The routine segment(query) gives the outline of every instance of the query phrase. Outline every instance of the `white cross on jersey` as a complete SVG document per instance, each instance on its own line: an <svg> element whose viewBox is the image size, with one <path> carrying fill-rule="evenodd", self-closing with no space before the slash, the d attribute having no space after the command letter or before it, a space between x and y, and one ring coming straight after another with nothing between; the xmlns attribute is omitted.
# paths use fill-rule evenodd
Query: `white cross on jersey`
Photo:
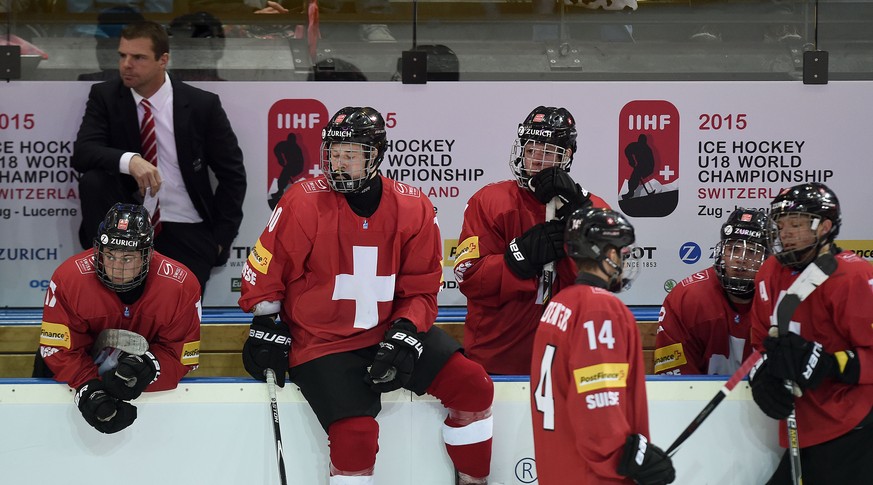
<svg viewBox="0 0 873 485"><path fill-rule="evenodd" d="M355 328L369 329L375 327L379 320L377 303L381 301L390 301L394 299L395 275L377 276L378 247L353 246L353 274L340 274L336 276L332 300L355 300Z"/></svg>

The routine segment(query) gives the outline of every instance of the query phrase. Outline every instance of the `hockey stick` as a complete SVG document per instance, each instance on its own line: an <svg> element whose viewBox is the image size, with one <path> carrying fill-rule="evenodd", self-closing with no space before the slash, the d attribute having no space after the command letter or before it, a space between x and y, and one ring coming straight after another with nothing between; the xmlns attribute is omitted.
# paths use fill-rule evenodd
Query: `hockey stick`
<svg viewBox="0 0 873 485"><path fill-rule="evenodd" d="M145 337L135 332L123 329L105 329L99 334L92 347L92 352L96 357L103 349L108 347L118 349L127 353L137 355L143 355L149 348L149 344Z"/></svg>
<svg viewBox="0 0 873 485"><path fill-rule="evenodd" d="M115 368L122 352L134 355L143 355L149 350L149 344L145 337L137 333L123 329L105 329L99 334L92 347L92 354L95 364L98 365L98 373L102 375L106 371Z"/></svg>
<svg viewBox="0 0 873 485"><path fill-rule="evenodd" d="M287 485L287 479L285 470L284 457L282 442L277 400L276 391L276 379L273 369L268 368L265 373L271 408L274 436L276 444L277 462L281 485Z"/></svg>
<svg viewBox="0 0 873 485"><path fill-rule="evenodd" d="M777 306L775 314L775 326L771 324L770 333L773 337L774 330L779 337L787 335L790 330L791 319L799 305L836 270L837 263L833 254L829 251L821 255L803 270L796 280L791 284ZM786 419L786 424L789 447L789 455L794 485L802 485L802 474L798 433L795 407ZM799 397L800 393L793 382L786 380L786 387L793 389L795 396Z"/></svg>
<svg viewBox="0 0 873 485"><path fill-rule="evenodd" d="M687 438L691 436L703 422L735 387L750 371L756 362L761 358L761 354L756 350L753 351L733 374L719 391L674 441L666 451L666 454L671 456L676 450Z"/></svg>
<svg viewBox="0 0 873 485"><path fill-rule="evenodd" d="M555 272L555 262L551 261L543 266L540 294L538 300L542 302L543 305L547 305L551 298L552 287L554 282ZM557 196L556 196L547 203L545 209L545 223L555 219L555 214L559 200Z"/></svg>

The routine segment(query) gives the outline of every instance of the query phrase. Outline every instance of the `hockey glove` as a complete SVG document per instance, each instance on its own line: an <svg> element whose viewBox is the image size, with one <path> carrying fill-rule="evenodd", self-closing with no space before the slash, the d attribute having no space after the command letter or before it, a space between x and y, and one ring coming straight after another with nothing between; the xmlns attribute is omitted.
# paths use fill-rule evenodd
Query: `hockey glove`
<svg viewBox="0 0 873 485"><path fill-rule="evenodd" d="M137 416L137 410L135 406L127 402L116 399L106 392L102 382L97 379L93 379L80 386L75 397L75 403L86 421L93 427L101 433L110 434L120 431L132 424Z"/></svg>
<svg viewBox="0 0 873 485"><path fill-rule="evenodd" d="M365 378L365 382L369 384L374 391L382 393L393 391L406 385L410 379L416 362L423 352L422 336L412 322L404 318L400 318L394 322L391 328L387 331Z"/></svg>
<svg viewBox="0 0 873 485"><path fill-rule="evenodd" d="M617 473L627 477L642 485L659 485L672 483L675 479L675 470L670 457L660 448L652 444L641 434L634 434L627 437L621 460L617 469Z"/></svg>
<svg viewBox="0 0 873 485"><path fill-rule="evenodd" d="M557 196L562 204L556 214L557 218L562 220L574 211L591 205L589 192L576 183L565 170L557 167L552 167L536 173L530 180L531 187L534 191L534 195L541 203L546 204Z"/></svg>
<svg viewBox="0 0 873 485"><path fill-rule="evenodd" d="M787 418L794 408L794 397L792 392L786 385L786 379L772 376L768 356L764 355L760 361L753 367L750 373L750 381L753 398L758 407L769 417L779 420Z"/></svg>
<svg viewBox="0 0 873 485"><path fill-rule="evenodd" d="M156 357L150 352L146 351L142 356L122 353L115 368L105 371L101 376L105 390L113 397L125 401L136 399L147 387L160 376L160 364Z"/></svg>
<svg viewBox="0 0 873 485"><path fill-rule="evenodd" d="M564 232L565 222L556 220L535 225L525 232L522 236L514 238L508 246L504 256L507 265L516 276L523 279L528 279L537 275L545 264L563 258L566 254L564 248Z"/></svg>
<svg viewBox="0 0 873 485"><path fill-rule="evenodd" d="M261 315L253 317L248 338L244 344L242 353L243 363L246 370L254 379L266 382L265 372L268 368L273 369L276 377L276 382L279 387L284 387L285 379L289 366L289 351L291 343L290 333L287 325L281 322L277 323L274 315Z"/></svg>
<svg viewBox="0 0 873 485"><path fill-rule="evenodd" d="M837 370L837 363L833 354L826 352L820 343L808 341L794 333L790 332L777 338L771 337L766 338L763 343L770 363L770 374L775 377L789 380L795 382L801 389L814 388L818 387L827 376L836 376Z"/></svg>

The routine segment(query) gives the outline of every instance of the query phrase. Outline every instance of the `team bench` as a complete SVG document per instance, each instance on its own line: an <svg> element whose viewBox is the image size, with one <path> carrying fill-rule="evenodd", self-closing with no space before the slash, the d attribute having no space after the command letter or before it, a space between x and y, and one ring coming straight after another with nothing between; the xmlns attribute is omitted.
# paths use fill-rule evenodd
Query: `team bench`
<svg viewBox="0 0 873 485"><path fill-rule="evenodd" d="M196 377L234 377L247 375L243 368L240 353L247 334L251 317L236 308L204 308L202 318L200 367L189 376ZM38 343L42 309L0 309L0 378L27 377L31 375L34 354ZM642 335L647 374L652 372L652 355L657 327L658 307L631 307ZM463 327L466 311L465 307L440 307L436 324L460 342L463 338Z"/></svg>

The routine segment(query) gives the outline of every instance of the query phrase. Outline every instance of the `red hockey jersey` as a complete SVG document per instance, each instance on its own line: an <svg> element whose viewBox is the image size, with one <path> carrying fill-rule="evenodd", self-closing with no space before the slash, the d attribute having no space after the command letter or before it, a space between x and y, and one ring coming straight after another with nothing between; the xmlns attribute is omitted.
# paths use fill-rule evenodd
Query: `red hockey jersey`
<svg viewBox="0 0 873 485"><path fill-rule="evenodd" d="M536 331L531 367L532 419L538 481L540 485L573 485L631 484L631 480L616 473L627 435L638 433L649 436L648 412L641 338L634 316L616 296L605 289L579 284L561 291L546 307Z"/></svg>
<svg viewBox="0 0 873 485"><path fill-rule="evenodd" d="M873 407L873 268L870 263L849 251L844 251L836 256L838 264L836 271L801 303L791 319L791 330L807 340L820 342L826 352L833 353L851 348L857 353L860 363L861 374L858 385L847 385L827 378L818 388L805 390L803 396L795 400L799 441L802 448L822 443L843 435L859 424ZM763 352L762 342L766 338L779 301L799 273L783 266L772 256L765 261L756 277L757 294L752 307L752 344ZM787 448L785 421L780 422L780 444Z"/></svg>
<svg viewBox="0 0 873 485"><path fill-rule="evenodd" d="M280 318L289 326L292 337L290 364L294 366L324 355L363 348L380 342L391 322L401 317L411 320L420 331L427 331L436 319L438 293L442 280L440 234L433 205L419 189L383 177L381 202L372 217L361 217L353 212L343 195L331 190L323 177L298 182L288 188L250 254L244 269L239 306L247 312L260 302L281 301Z"/></svg>
<svg viewBox="0 0 873 485"><path fill-rule="evenodd" d="M742 305L730 303L713 268L711 267L686 278L674 287L665 299L660 311L654 355L654 374L691 375L707 374L714 375L732 375L752 350L749 336L751 325L750 303Z"/></svg>
<svg viewBox="0 0 873 485"><path fill-rule="evenodd" d="M161 368L160 377L147 387L146 391L161 391L175 388L182 377L198 366L200 343L201 289L197 280L184 265L157 252L153 252L143 293L137 301L130 305L123 303L116 293L106 288L96 274L93 250L86 250L68 259L59 266L53 275L45 299L39 349L46 364L52 371L56 380L77 388L87 381L99 377L91 354L92 345L100 332L106 329L123 329L135 332L145 337L149 344L149 349L159 361Z"/></svg>
<svg viewBox="0 0 873 485"><path fill-rule="evenodd" d="M537 302L541 278L519 279L504 263L504 254L510 241L535 225L545 221L545 206L536 199L530 191L520 188L514 179L487 185L474 194L467 203L454 270L459 289L467 297L467 314L464 329L464 344L466 356L479 363L491 374L528 374L534 333L543 310L542 304ZM556 262L556 275L552 289L552 295L573 283L576 276L575 266L568 256ZM594 207L609 207L600 197L590 194Z"/></svg>

